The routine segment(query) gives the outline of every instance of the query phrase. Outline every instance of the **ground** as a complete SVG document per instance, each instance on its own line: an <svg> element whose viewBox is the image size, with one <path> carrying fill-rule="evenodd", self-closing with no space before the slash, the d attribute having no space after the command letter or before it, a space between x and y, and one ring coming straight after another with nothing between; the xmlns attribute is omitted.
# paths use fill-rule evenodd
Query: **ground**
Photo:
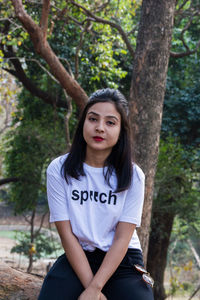
<svg viewBox="0 0 200 300"><path fill-rule="evenodd" d="M16 230L28 230L29 225L28 224L23 216L14 216L11 208L4 204L5 203L0 203L0 246L1 244L0 251L0 261L6 262L9 266L26 271L28 264L28 260L27 258L16 253L10 253L11 248L16 245L16 241L8 236L5 232ZM43 259L39 260L33 264L33 268L32 273L40 275L45 277L47 266L55 261L56 258L52 259L50 258L48 259ZM41 216L39 212L36 217L36 225L40 226L39 225ZM44 224L47 229L49 225L48 222L48 217L47 215Z"/></svg>

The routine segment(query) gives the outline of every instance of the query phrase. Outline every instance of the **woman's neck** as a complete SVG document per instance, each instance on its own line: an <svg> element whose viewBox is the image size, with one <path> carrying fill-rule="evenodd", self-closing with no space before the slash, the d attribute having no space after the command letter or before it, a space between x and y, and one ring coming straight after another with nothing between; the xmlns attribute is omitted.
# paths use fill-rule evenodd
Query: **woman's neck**
<svg viewBox="0 0 200 300"><path fill-rule="evenodd" d="M94 152L89 150L88 148L86 151L86 154L85 163L93 167L95 167L99 168L104 167L105 161L107 158L109 154L106 150L106 152L100 151L102 152L95 151L95 154Z"/></svg>

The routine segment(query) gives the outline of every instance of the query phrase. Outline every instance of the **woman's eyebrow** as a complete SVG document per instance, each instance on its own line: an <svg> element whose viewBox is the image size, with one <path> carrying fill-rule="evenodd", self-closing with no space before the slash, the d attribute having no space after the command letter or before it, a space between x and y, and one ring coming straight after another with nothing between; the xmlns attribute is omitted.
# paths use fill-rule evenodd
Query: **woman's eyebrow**
<svg viewBox="0 0 200 300"><path fill-rule="evenodd" d="M117 120L118 122L119 119L115 116L111 115L107 115L109 116L106 116L106 118L113 118Z"/></svg>
<svg viewBox="0 0 200 300"><path fill-rule="evenodd" d="M112 115L108 115L104 117L109 118L113 118L117 120L118 121L119 120L116 116ZM90 115L88 114L93 114L97 116L99 116L99 114L95 112L91 111L87 114Z"/></svg>
<svg viewBox="0 0 200 300"><path fill-rule="evenodd" d="M95 112L91 111L87 113L89 114L87 115L92 114L96 114L94 115L99 116L99 114Z"/></svg>

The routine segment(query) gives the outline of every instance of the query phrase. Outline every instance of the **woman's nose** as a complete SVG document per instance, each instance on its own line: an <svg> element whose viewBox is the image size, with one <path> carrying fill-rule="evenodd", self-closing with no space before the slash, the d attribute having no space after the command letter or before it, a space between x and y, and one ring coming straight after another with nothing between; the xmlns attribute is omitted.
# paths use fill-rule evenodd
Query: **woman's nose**
<svg viewBox="0 0 200 300"><path fill-rule="evenodd" d="M96 131L99 132L104 132L104 127L103 122L99 122L96 127Z"/></svg>

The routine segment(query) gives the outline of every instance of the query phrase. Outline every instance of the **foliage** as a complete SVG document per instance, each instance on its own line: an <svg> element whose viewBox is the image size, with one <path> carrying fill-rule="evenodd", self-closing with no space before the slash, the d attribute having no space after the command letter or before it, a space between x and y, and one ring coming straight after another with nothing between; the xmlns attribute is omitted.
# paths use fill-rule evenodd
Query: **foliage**
<svg viewBox="0 0 200 300"><path fill-rule="evenodd" d="M170 211L183 217L192 220L196 216L196 212L200 209L199 204L199 188L196 184L196 178L195 174L198 174L200 171L200 167L198 158L197 154L195 150L191 151L185 150L181 145L178 140L172 137L168 137L165 141L161 140L159 153L159 157L155 182L154 207L156 211L168 212Z"/></svg>
<svg viewBox="0 0 200 300"><path fill-rule="evenodd" d="M24 232L18 232L16 236L16 240L18 241L18 244L11 249L11 253L16 253L26 255L24 256L29 257L31 252L33 256L34 261L43 257L45 257L48 255L50 255L56 251L61 249L61 245L58 243L54 241L54 242L50 239L44 234L40 233L35 239L33 244L30 243L30 233Z"/></svg>
<svg viewBox="0 0 200 300"><path fill-rule="evenodd" d="M177 216L175 219L171 238L171 243L169 252L170 258L173 262L173 266L182 265L184 265L186 261L192 261L193 265L197 267L196 261L192 252L191 251L190 245L188 243L188 239L190 239L192 243L198 254L199 256L200 254L199 236L200 234L200 221L198 217L198 211L196 215L196 220L189 222L186 220Z"/></svg>
<svg viewBox="0 0 200 300"><path fill-rule="evenodd" d="M0 174L2 177L3 169L3 157L2 155L3 151L2 138L5 133L8 129L11 124L12 117L16 109L16 98L17 92L18 94L20 90L17 86L15 81L13 77L6 72L1 69L0 70L0 154Z"/></svg>
<svg viewBox="0 0 200 300"><path fill-rule="evenodd" d="M10 192L11 201L15 203L15 209L17 213L34 208L39 198L45 191L45 176L44 172L49 160L65 151L64 129L65 109L46 107L45 103L30 95L27 91L23 90L18 101L17 111L13 115L13 128L6 136L4 145L5 157L6 175L18 177L20 181L11 184ZM122 63L123 68L119 65L122 61L127 62L127 52L124 48L124 43L120 35L116 33L116 29L98 23L94 23L91 30L84 33L82 47L78 49L85 24L78 26L70 17L74 18L78 22L83 22L86 17L79 9L69 4L67 15L61 13L66 5L66 1L60 1L50 5L48 41L66 68L74 73L78 72L78 78L83 88L89 93L103 86L117 87L119 80L125 77L127 73ZM66 101L64 94L60 86L48 74L49 67L44 62L35 52L28 35L14 17L11 4L7 13L5 7L11 2L2 1L2 13L5 17L5 22L0 22L0 28L3 33L2 38L2 61L12 68L12 59L5 58L10 50L18 58L28 78L43 91L47 91L55 99ZM98 10L99 2L88 2L86 6L100 16L121 23L129 32L139 19L134 15L141 5L140 1L111 1L110 5L104 10ZM40 19L41 7L39 3L25 2L25 8L37 24ZM76 121L76 110L70 120L70 132L72 137ZM75 61L78 56L78 70ZM132 40L133 45L135 41L134 34ZM7 20L8 14L12 22ZM79 2L81 4L85 4L84 0Z"/></svg>
<svg viewBox="0 0 200 300"><path fill-rule="evenodd" d="M150 242L152 246L152 240L162 244L166 244L166 240L170 239L170 246L168 250L168 267L170 270L170 288L167 292L171 295L178 293L191 292L198 281L198 271L195 259L188 244L188 239L191 240L196 250L200 248L197 247L200 233L199 221L200 207L199 184L198 180L200 171L200 166L198 156L198 149L190 148L189 150L180 143L180 138L171 136L161 140L157 170L155 181L155 187L152 218ZM175 219L172 232L164 230L162 224L166 224L167 219L171 220ZM162 260L167 259L161 253ZM162 286L162 281L156 284ZM155 259L149 256L148 259ZM157 268L155 268L154 275ZM165 221L162 223L163 218Z"/></svg>
<svg viewBox="0 0 200 300"><path fill-rule="evenodd" d="M199 267L189 244L188 242L189 238L191 242L199 255L200 255L200 248L198 244L199 240L200 230L200 222L198 218L194 222L189 222L180 217L176 217L174 223L173 229L171 237L171 241L168 253L168 264L171 276L170 281L170 288L169 293L172 295L182 292L186 291L192 293L196 285L197 288L199 281Z"/></svg>
<svg viewBox="0 0 200 300"><path fill-rule="evenodd" d="M161 135L163 139L168 136L170 131L173 136L178 137L182 145L186 148L197 148L200 144L200 105L199 107L200 99L199 87L200 81L200 71L199 67L198 62L200 58L199 55L197 57L189 58L188 57L180 60L171 60L169 68L169 73L165 98L164 107L164 111L162 125L162 130Z"/></svg>
<svg viewBox="0 0 200 300"><path fill-rule="evenodd" d="M84 31L86 24L86 17L81 10L69 3L67 9L67 14L65 9L66 1L58 1L51 5L49 21L48 41L55 52L59 57L66 68L71 70L74 74L78 71L78 78L82 87L89 93L103 86L114 87L118 87L120 80L126 77L127 72L126 68L130 68L131 60L128 52L125 48L123 40L116 30L109 26L97 23L91 23L90 29ZM18 22L13 16L12 5L3 1L2 15L8 16L5 7L9 7L9 16L12 21L9 25L5 18L5 22L0 22L0 29L4 34L2 37L2 49L6 52L11 47L20 59L23 66L31 74L31 66L38 69L38 62L48 70L48 66L44 62L35 52L27 34ZM99 16L120 24L126 32L131 32L138 21L141 1L133 1L128 0L124 1L110 1L109 5L105 6L105 9L100 9L98 1L91 2L79 1L77 3L84 5ZM39 23L41 8L39 3L27 2L24 6L36 23ZM131 44L135 45L136 41L135 35L130 35ZM11 61L6 59L4 55L4 59L10 66ZM78 70L76 64L78 60ZM122 60L124 65L121 64ZM127 62L128 58L129 64Z"/></svg>
<svg viewBox="0 0 200 300"><path fill-rule="evenodd" d="M15 211L19 213L34 208L41 194L45 194L45 175L44 170L51 158L56 156L64 150L65 144L63 123L63 119L59 117L59 112L54 111L50 106L46 106L41 100L36 99L32 102L26 103L30 100L29 92L23 91L19 100L18 110L15 115L14 121L15 127L7 133L4 146L6 171L8 176L14 176L20 179L19 181L11 184L10 191L10 201L14 202L15 206ZM37 110L39 106L41 110Z"/></svg>

